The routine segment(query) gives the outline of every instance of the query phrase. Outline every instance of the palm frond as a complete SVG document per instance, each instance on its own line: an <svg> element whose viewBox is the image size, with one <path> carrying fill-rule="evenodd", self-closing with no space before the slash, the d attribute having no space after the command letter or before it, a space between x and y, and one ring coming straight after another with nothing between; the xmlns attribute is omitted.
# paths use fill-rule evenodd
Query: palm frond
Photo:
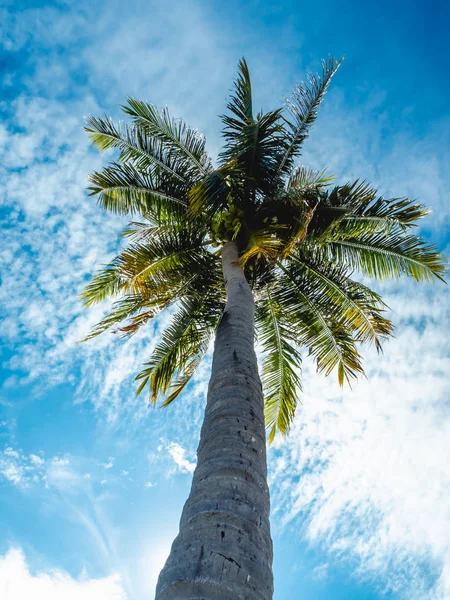
<svg viewBox="0 0 450 600"><path fill-rule="evenodd" d="M113 332L128 335L136 332L138 328L150 319L154 317L170 303L171 299L170 295L162 296L153 295L151 299L144 298L139 294L126 297L118 301L113 304L109 313L98 323L94 327L89 334L82 341L86 341L94 338L115 326L117 326L127 319L132 317L132 321L129 325L118 328Z"/></svg>
<svg viewBox="0 0 450 600"><path fill-rule="evenodd" d="M287 186L288 191L290 191L293 198L305 195L309 196L314 194L316 195L319 193L331 183L335 180L335 176L331 174L326 176L326 169L319 171L303 166L299 166L293 170L289 178Z"/></svg>
<svg viewBox="0 0 450 600"><path fill-rule="evenodd" d="M115 296L120 292L124 282L120 277L117 270L115 262L103 266L103 268L96 273L80 295L80 297L86 307L88 307L100 302L111 296Z"/></svg>
<svg viewBox="0 0 450 600"><path fill-rule="evenodd" d="M125 214L136 213L140 214L169 212L180 217L187 212L187 202L185 196L172 186L166 185L162 182L158 186L150 175L141 172L127 164L113 163L99 172L95 172L88 177L92 185L88 188L90 195L96 195L99 203L104 209L117 214Z"/></svg>
<svg viewBox="0 0 450 600"><path fill-rule="evenodd" d="M354 237L363 234L374 234L381 231L388 235L393 228L399 228L405 231L409 228L416 226L418 220L419 220L431 212L424 206L406 198L401 198L387 199L380 197L365 208L356 207L351 214L343 218L332 231L333 238L345 239L349 237Z"/></svg>
<svg viewBox="0 0 450 600"><path fill-rule="evenodd" d="M241 255L238 262L244 267L250 259L255 258L257 261L263 257L267 260L270 261L275 259L277 255L282 242L280 240L275 234L276 228L272 227L251 232L246 249Z"/></svg>
<svg viewBox="0 0 450 600"><path fill-rule="evenodd" d="M134 335L139 329L160 312L178 300L185 298L200 298L205 296L205 290L208 290L209 297L214 298L216 306L210 309L212 314L224 305L224 300L219 282L219 269L210 264L208 269L195 271L193 268L168 274L165 279L156 283L148 280L140 283L136 293L132 293L132 288L129 282L122 279L120 292L127 295L113 304L109 312L91 331L84 341L91 339L116 326L112 333L120 333L123 337ZM103 298L114 294L108 294L106 290L101 290ZM102 272L93 277L101 278ZM91 303L99 300L91 299Z"/></svg>
<svg viewBox="0 0 450 600"><path fill-rule="evenodd" d="M153 352L150 361L145 364L145 368L137 375L136 380L140 382L137 392L139 395L148 384L151 402L156 403L158 396L165 396L169 393L162 406L170 404L181 392L187 384L206 351L217 321L221 305L217 303L216 311L208 312L202 310L202 301L198 298L189 298L181 300L179 309L173 317L170 324L163 333L160 341Z"/></svg>
<svg viewBox="0 0 450 600"><path fill-rule="evenodd" d="M301 357L291 327L287 324L280 306L272 299L269 288L266 288L264 297L260 298L256 308L255 321L258 335L258 339L261 343L265 356L262 367L262 379L265 402L265 418L266 426L269 430L269 442L273 441L278 430L285 435L287 434L295 414L298 394L301 390L300 378L298 372L301 366Z"/></svg>
<svg viewBox="0 0 450 600"><path fill-rule="evenodd" d="M143 244L135 243L124 249L111 263L107 265L94 276L81 295L87 307L108 297L123 293L140 294L147 297L151 294L163 293L176 290L186 282L190 281L192 277L205 272L211 276L219 271L218 259L205 250L202 245L203 235L201 230L193 231L187 228L176 230L172 229L160 230Z"/></svg>
<svg viewBox="0 0 450 600"><path fill-rule="evenodd" d="M378 190L366 181L357 179L353 182L342 185L335 186L327 195L323 204L334 207L343 207L349 210L352 214L363 211L378 198Z"/></svg>
<svg viewBox="0 0 450 600"><path fill-rule="evenodd" d="M133 243L144 244L153 237L168 231L173 231L183 226L182 224L167 222L169 223L161 223L155 224L154 219L150 219L145 222L140 222L134 221L129 223L127 227L121 232L122 236L131 239Z"/></svg>
<svg viewBox="0 0 450 600"><path fill-rule="evenodd" d="M102 151L112 148L120 149L120 161L130 164L138 170L154 176L163 174L171 181L181 184L188 184L190 172L185 158L178 153L165 151L161 141L145 135L134 126L122 123L116 124L109 118L100 119L91 116L86 118L87 125L85 129L89 134L94 145Z"/></svg>
<svg viewBox="0 0 450 600"><path fill-rule="evenodd" d="M322 61L322 76L312 74L308 75L308 84L303 83L298 85L291 99L287 101L287 107L293 119L293 122L287 121L286 148L280 159L278 166L278 172L283 173L288 172L291 167L293 158L299 154L301 146L308 136L309 131L317 116L319 107L327 90L332 77L335 73L341 64L343 59L339 61L331 57L328 61Z"/></svg>
<svg viewBox="0 0 450 600"><path fill-rule="evenodd" d="M412 277L417 281L433 281L437 279L443 280L443 276L447 269L444 259L434 246L428 244L419 237L406 234L400 230L387 235L383 232L379 232L372 235L365 234L352 238L334 240L324 243L322 247L328 259L346 265L350 268L359 270L364 274L377 279L395 279L404 274Z"/></svg>
<svg viewBox="0 0 450 600"><path fill-rule="evenodd" d="M283 140L281 136L282 128L280 117L282 111L276 110L264 114L260 113L256 118L242 124L239 129L234 123L234 119L230 118L233 124L226 127L223 132L226 142L223 150L219 156L222 166L234 164L234 177L238 176L246 190L245 195L248 201L249 191L252 196L250 201L255 202L255 195L259 193L268 193L278 182L276 178L276 169L281 147L283 146ZM228 124L228 117L223 117L224 124Z"/></svg>
<svg viewBox="0 0 450 600"><path fill-rule="evenodd" d="M147 286L148 282L158 285L164 285L168 280L189 278L195 272L200 272L202 268L211 268L211 255L205 251L200 250L195 243L187 244L179 243L175 245L166 233L149 241L144 245L136 244L124 250L119 256L117 262L117 268L121 275L125 279L132 290L139 290L143 285ZM167 252L163 251L167 248Z"/></svg>
<svg viewBox="0 0 450 600"><path fill-rule="evenodd" d="M231 130L241 131L242 126L253 120L252 95L251 81L248 66L244 57L238 62L238 76L234 83L234 92L230 100L227 105L228 110L237 118L233 121L228 117L221 117L223 121L225 118L227 127Z"/></svg>
<svg viewBox="0 0 450 600"><path fill-rule="evenodd" d="M299 344L308 348L310 354L314 356L319 371L328 375L337 367L339 384L343 385L345 380L349 382L359 374L363 374L361 358L356 348L355 342L341 315L330 313L328 303L320 295L314 287L309 286L304 277L290 266L286 267L277 263L284 275L280 277L274 290L273 296L283 309L289 318L292 328L296 330Z"/></svg>
<svg viewBox="0 0 450 600"><path fill-rule="evenodd" d="M343 322L348 330L356 336L359 342L373 342L377 350L381 350L381 343L382 339L392 334L393 328L391 322L382 315L387 307L379 295L362 285L351 280L348 271L344 266L327 263L320 254L303 251L298 252L298 256L291 257L293 267L307 283L304 288L314 290L314 294L321 299L321 304L330 303L329 312L338 316Z"/></svg>
<svg viewBox="0 0 450 600"><path fill-rule="evenodd" d="M171 118L167 108L160 111L152 105L144 101L129 97L127 105L122 107L125 113L131 116L136 127L140 129L146 135L158 140L169 149L180 153L186 157L201 178L212 170L211 162L206 152L206 140L199 132L188 126L180 119Z"/></svg>
<svg viewBox="0 0 450 600"><path fill-rule="evenodd" d="M244 197L249 201L249 191L253 194L252 202L256 193L268 191L275 181L276 166L283 146L282 132L281 109L264 113L260 112L256 117L253 115L251 85L248 69L246 62L243 58L239 64L239 74L235 84L234 92L227 107L231 114L220 116L224 124L223 135L225 142L224 148L219 157L221 166L233 165L234 176L238 176L246 190Z"/></svg>
<svg viewBox="0 0 450 600"><path fill-rule="evenodd" d="M200 182L190 189L188 196L188 202L189 214L197 217L203 213L210 218L216 213L224 209L228 204L231 187L231 183L227 174L228 167L216 170L209 174Z"/></svg>
<svg viewBox="0 0 450 600"><path fill-rule="evenodd" d="M364 210L367 206L375 200L377 196L377 190L364 181L355 180L355 182L346 184L342 186L335 186L331 191L327 190L323 190L310 198L309 204L315 211L308 228L309 237L314 237L317 241L326 240L330 233L337 229L344 219L351 216L358 211Z"/></svg>

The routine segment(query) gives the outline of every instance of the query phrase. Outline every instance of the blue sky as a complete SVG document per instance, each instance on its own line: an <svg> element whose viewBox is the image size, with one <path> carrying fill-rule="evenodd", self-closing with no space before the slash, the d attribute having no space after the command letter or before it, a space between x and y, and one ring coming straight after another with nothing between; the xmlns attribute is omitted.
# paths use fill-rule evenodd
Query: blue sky
<svg viewBox="0 0 450 600"><path fill-rule="evenodd" d="M0 413L0 597L11 600L27 597L110 600L151 598L158 572L166 558L190 484L209 371L207 360L182 398L168 411L150 409L134 395L133 376L150 353L165 316L127 343L107 335L86 346L77 344L106 307L84 312L76 296L95 268L113 257L123 220L102 213L85 193L87 174L106 160L90 148L82 127L84 114L119 116L119 106L129 94L163 105L206 133L212 155L220 148L220 123L216 115L222 113L239 58L245 54L251 68L257 107L277 107L309 69L317 69L321 57L346 55L304 152L303 163L319 168L326 166L342 181L365 176L387 194L417 197L434 209L422 230L449 254L450 58L447 47L450 6L443 2L333 2L193 1L166 3L132 0L126 3L81 0L77 2L3 2L0 11L0 114L0 206L2 221L0 312L2 327ZM311 364L306 363L303 402L289 439L275 443L269 454L275 560L276 599L450 600L450 515L449 286L420 287L404 281L382 286L397 326L397 339L388 344L382 357L367 352L367 379L341 392L334 378L318 378Z"/></svg>

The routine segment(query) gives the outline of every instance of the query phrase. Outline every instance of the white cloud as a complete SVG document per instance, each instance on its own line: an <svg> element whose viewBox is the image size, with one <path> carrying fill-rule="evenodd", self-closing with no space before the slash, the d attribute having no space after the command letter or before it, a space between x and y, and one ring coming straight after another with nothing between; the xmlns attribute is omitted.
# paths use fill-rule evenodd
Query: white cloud
<svg viewBox="0 0 450 600"><path fill-rule="evenodd" d="M44 458L35 454L26 454L11 447L7 447L0 459L0 475L14 484L21 488L28 488L43 485L47 490L51 488L60 492L70 494L88 490L91 481L93 485L100 480L101 472L93 459L71 456Z"/></svg>
<svg viewBox="0 0 450 600"><path fill-rule="evenodd" d="M0 478L3 477L11 483L19 487L24 488L28 487L32 484L42 481L45 477L45 472L44 461L35 455L25 455L9 446L5 450L3 456L0 456Z"/></svg>
<svg viewBox="0 0 450 600"><path fill-rule="evenodd" d="M30 462L36 465L43 465L44 463L44 459L34 454L30 454L29 456Z"/></svg>
<svg viewBox="0 0 450 600"><path fill-rule="evenodd" d="M5 455L15 458L18 458L19 456L18 452L14 450L10 447L7 447L4 452Z"/></svg>
<svg viewBox="0 0 450 600"><path fill-rule="evenodd" d="M182 473L192 473L195 469L196 463L189 461L186 457L186 450L179 444L175 442L169 442L166 448L167 451L172 458L174 462Z"/></svg>
<svg viewBox="0 0 450 600"><path fill-rule="evenodd" d="M6 479L13 483L17 485L21 484L23 480L23 472L21 468L13 464L8 464L3 467L1 472Z"/></svg>
<svg viewBox="0 0 450 600"><path fill-rule="evenodd" d="M46 572L31 573L23 552L19 549L12 548L4 555L0 557L0 595L6 600L23 600L28 597L37 600L91 600L125 600L126 596L122 588L119 576L113 575L103 578L91 579L84 576L77 579L70 576L67 572L59 570L50 570Z"/></svg>

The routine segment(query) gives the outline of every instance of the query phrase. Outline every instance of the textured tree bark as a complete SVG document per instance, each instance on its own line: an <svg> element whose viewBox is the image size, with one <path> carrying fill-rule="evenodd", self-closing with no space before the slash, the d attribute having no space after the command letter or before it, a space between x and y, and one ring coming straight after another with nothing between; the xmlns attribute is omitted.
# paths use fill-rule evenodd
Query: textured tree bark
<svg viewBox="0 0 450 600"><path fill-rule="evenodd" d="M198 462L194 473L191 493L184 507L180 523L180 532L173 543L170 555L159 577L155 600L271 600L273 595L272 548L269 520L270 501L267 481L266 448L262 390L254 347L254 305L253 296L242 270L237 263L238 253L236 242L226 242L222 252L222 263L228 302L217 330L205 415L198 450Z"/></svg>

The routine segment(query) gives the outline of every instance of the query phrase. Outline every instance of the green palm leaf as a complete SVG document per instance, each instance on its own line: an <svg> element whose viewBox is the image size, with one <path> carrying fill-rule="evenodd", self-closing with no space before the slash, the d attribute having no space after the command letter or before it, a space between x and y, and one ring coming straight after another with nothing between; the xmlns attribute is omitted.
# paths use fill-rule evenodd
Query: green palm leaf
<svg viewBox="0 0 450 600"><path fill-rule="evenodd" d="M202 302L198 297L181 300L179 309L174 315L170 324L163 333L160 341L153 352L150 361L145 364L146 368L137 375L136 380L140 382L137 392L139 395L148 384L151 402L155 404L159 395L165 396L170 392L164 401L163 406L170 404L184 389L204 355L207 349L220 313L221 304L217 302L215 311L206 313L202 309Z"/></svg>
<svg viewBox="0 0 450 600"><path fill-rule="evenodd" d="M141 133L136 127L123 124L116 125L109 119L86 117L87 125L85 129L90 135L93 144L102 151L112 148L117 148L121 151L120 158L121 162L129 163L137 169L153 176L158 175L165 175L172 183L184 184L188 183L189 170L186 163L186 159L174 152L166 152L161 142L157 139L152 138Z"/></svg>
<svg viewBox="0 0 450 600"><path fill-rule="evenodd" d="M364 234L354 238L332 241L323 244L324 255L330 260L348 265L351 269L357 269L367 276L378 279L395 279L404 274L412 277L417 281L434 281L436 278L442 280L446 269L443 259L434 246L429 245L417 236L406 235L401 232L392 232L390 236L381 232L371 235Z"/></svg>
<svg viewBox="0 0 450 600"><path fill-rule="evenodd" d="M286 148L280 158L278 166L278 173L284 173L289 170L292 164L292 160L299 152L302 144L308 136L309 131L317 116L319 107L327 90L332 77L340 66L343 60L338 61L331 57L328 61L322 61L322 76L310 74L308 78L309 85L303 83L298 86L291 99L287 101L287 107L291 114L293 122L287 121L288 129L286 133Z"/></svg>
<svg viewBox="0 0 450 600"><path fill-rule="evenodd" d="M292 171L287 184L287 189L291 192L290 197L294 199L298 197L306 196L309 197L318 194L335 179L335 175L326 175L326 170L318 171L303 166L299 166Z"/></svg>
<svg viewBox="0 0 450 600"><path fill-rule="evenodd" d="M170 150L185 156L200 177L205 176L212 168L210 159L207 155L205 147L206 143L204 136L188 126L180 119L171 118L167 109L159 111L152 105L144 101L131 98L128 98L128 104L122 107L125 113L131 116L136 127L144 133L154 139L158 139L162 144Z"/></svg>
<svg viewBox="0 0 450 600"><path fill-rule="evenodd" d="M230 131L234 130L239 132L244 125L253 120L252 93L251 81L248 66L244 57L238 62L238 76L234 83L234 92L230 100L227 105L228 110L237 118L233 121L228 117L221 117L225 122Z"/></svg>
<svg viewBox="0 0 450 600"><path fill-rule="evenodd" d="M259 340L262 345L265 355L262 367L262 378L265 400L265 410L266 426L269 430L269 442L273 441L277 431L287 434L294 416L297 403L297 395L301 391L300 378L298 372L301 366L301 356L296 344L295 336L292 334L292 330L283 317L283 309L272 299L269 289L266 289L265 297L260 299L257 305L255 321Z"/></svg>
<svg viewBox="0 0 450 600"><path fill-rule="evenodd" d="M392 323L381 315L387 308L379 295L365 287L354 282L350 279L347 269L343 266L334 265L323 260L323 255L304 252L299 252L300 258L293 257L296 272L300 274L308 283L304 289L313 289L315 295L321 298L322 302L330 302L330 311L335 314L340 314L345 321L347 329L357 335L360 342L372 342L379 351L381 347L381 340L392 333Z"/></svg>
<svg viewBox="0 0 450 600"><path fill-rule="evenodd" d="M318 371L328 375L337 367L339 384L343 385L345 379L349 382L363 372L360 356L356 349L355 341L345 324L345 320L340 313L334 314L330 312L328 302L320 294L317 288L308 284L308 282L295 268L279 265L284 275L279 278L277 287L273 294L274 299L280 304L290 321L291 327L296 330L299 344L308 348L309 352L316 359Z"/></svg>
<svg viewBox="0 0 450 600"><path fill-rule="evenodd" d="M147 295L172 290L172 293L194 277L206 273L210 279L217 272L219 267L217 259L202 247L202 234L198 231L193 235L189 229L181 229L177 231L160 231L144 244L134 244L125 249L108 265L96 274L83 292L82 297L87 306L101 301L120 292Z"/></svg>
<svg viewBox="0 0 450 600"><path fill-rule="evenodd" d="M115 296L120 292L125 282L120 277L117 268L116 263L112 262L104 267L94 275L89 283L80 295L83 302L86 307L101 302L107 298Z"/></svg>
<svg viewBox="0 0 450 600"><path fill-rule="evenodd" d="M348 184L335 189L335 195L341 205L348 209L348 213L332 227L331 232L332 236L342 239L363 234L374 234L381 231L388 235L392 229L399 228L405 231L409 228L416 226L418 220L426 216L430 211L422 205L407 198L394 198L388 199L378 196L376 191L364 182L360 183L357 181L352 184Z"/></svg>
<svg viewBox="0 0 450 600"><path fill-rule="evenodd" d="M144 172L139 171L130 165L113 163L99 172L95 172L88 177L92 185L88 188L91 195L96 195L99 203L104 209L114 213L121 214L137 213L142 214L168 212L175 214L180 218L186 212L187 200L176 188L161 182L159 186L155 183L154 179Z"/></svg>
<svg viewBox="0 0 450 600"><path fill-rule="evenodd" d="M222 168L232 166L234 178L237 174L243 188L243 201L255 201L255 194L268 191L274 184L276 177L276 168L281 150L284 146L282 132L281 109L265 113L260 112L255 118L253 114L251 85L247 66L245 60L241 60L239 64L239 74L235 84L234 93L227 107L232 115L223 115L221 119L224 124L223 135L225 142L224 148L219 156Z"/></svg>
<svg viewBox="0 0 450 600"><path fill-rule="evenodd" d="M91 339L120 324L125 320L131 317L132 319L128 325L115 329L113 333L121 333L125 335L130 335L136 332L139 327L143 325L150 319L154 317L164 308L170 304L171 300L170 294L162 295L152 295L151 300L144 298L140 295L128 296L114 303L111 308L109 313L97 324L83 341Z"/></svg>

